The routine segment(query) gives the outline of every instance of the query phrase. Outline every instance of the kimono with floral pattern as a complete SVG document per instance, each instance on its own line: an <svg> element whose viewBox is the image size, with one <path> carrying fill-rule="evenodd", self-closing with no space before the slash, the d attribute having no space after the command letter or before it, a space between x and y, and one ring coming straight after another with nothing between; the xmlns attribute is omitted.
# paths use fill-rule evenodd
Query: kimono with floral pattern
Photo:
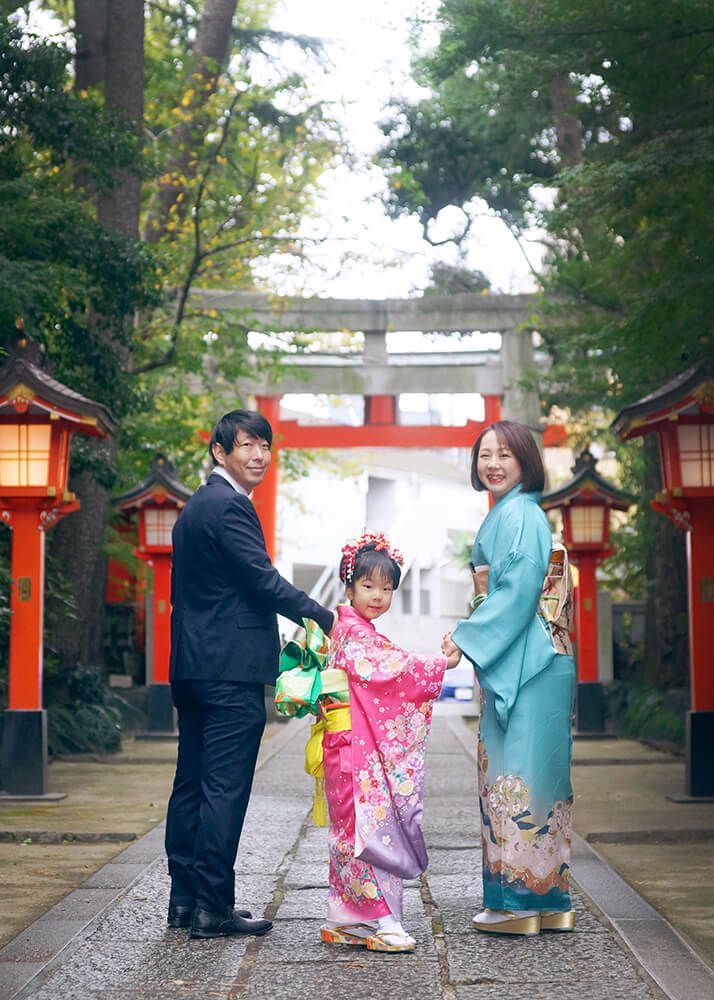
<svg viewBox="0 0 714 1000"><path fill-rule="evenodd" d="M558 573L548 523L536 493L523 493L519 484L497 501L483 522L472 550L473 566L488 567L487 596L453 631L453 639L473 663L481 689L482 703L478 749L478 785L482 824L484 906L493 910L570 910L569 888L572 793L570 774L572 743L571 728L575 675L567 632L571 603L565 555ZM547 601L557 597L549 611Z"/></svg>
<svg viewBox="0 0 714 1000"><path fill-rule="evenodd" d="M328 919L350 923L392 914L402 919L402 879L417 877L427 867L427 853L421 828L425 754L434 700L439 696L446 664L445 656L422 656L404 651L377 632L374 626L350 606L338 607L339 620L331 639L330 667L344 670L349 677L351 732L324 733L323 748L326 793L330 818Z"/></svg>

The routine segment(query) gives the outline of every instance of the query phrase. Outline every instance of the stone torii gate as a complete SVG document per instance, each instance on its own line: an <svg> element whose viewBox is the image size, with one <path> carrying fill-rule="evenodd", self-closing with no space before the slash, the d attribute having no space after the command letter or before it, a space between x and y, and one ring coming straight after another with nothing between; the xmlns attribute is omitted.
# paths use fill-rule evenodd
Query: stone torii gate
<svg viewBox="0 0 714 1000"><path fill-rule="evenodd" d="M274 297L256 293L194 289L191 303L202 308L234 313L252 329L266 331L363 332L363 353L309 353L284 356L283 363L286 371L278 384L252 382L246 389L255 395L257 406L270 422L274 433L273 461L267 476L253 496L272 558L275 552L277 493L280 448L418 447L422 448L471 447L483 427L502 417L523 421L537 435L543 434L537 392L521 388L519 381L537 365L531 329L527 324L536 300L533 295L501 295L463 294L380 300ZM403 425L398 424L398 396L402 393L482 394L485 407L484 422L470 421L461 426ZM280 398L287 393L304 393L364 396L365 403L364 423L360 426L330 425L301 425L296 421L280 421ZM387 352L386 333L394 331L458 333L500 333L502 345L497 350L399 354Z"/></svg>

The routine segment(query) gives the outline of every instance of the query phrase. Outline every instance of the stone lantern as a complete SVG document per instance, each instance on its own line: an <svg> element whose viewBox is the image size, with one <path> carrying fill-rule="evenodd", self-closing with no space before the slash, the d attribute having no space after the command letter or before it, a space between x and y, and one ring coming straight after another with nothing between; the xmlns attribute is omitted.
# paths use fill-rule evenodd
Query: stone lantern
<svg viewBox="0 0 714 1000"><path fill-rule="evenodd" d="M663 486L652 502L653 508L666 516L687 533L687 544L691 709L687 715L686 738L686 796L697 798L714 796L714 613L714 362L710 361L693 366L648 395L621 410L612 426L622 440L656 433L659 446Z"/></svg>
<svg viewBox="0 0 714 1000"><path fill-rule="evenodd" d="M542 496L541 505L545 510L560 509L562 513L564 540L571 560L578 567L579 577L575 610L577 647L578 680L576 702L576 724L580 732L602 732L604 728L603 694L598 672L598 628L596 571L598 564L612 554L609 537L611 509L626 511L634 501L600 476L596 469L596 462L590 451L586 448L577 458L572 470L574 478L558 489Z"/></svg>
<svg viewBox="0 0 714 1000"><path fill-rule="evenodd" d="M181 510L193 491L182 484L176 476L174 466L164 455L159 453L154 458L149 476L140 484L115 499L115 506L128 518L136 513L138 522L138 540L137 555L146 562L153 575L151 610L147 631L148 733L172 733L174 729L174 714L169 682L170 630L170 583L172 548L172 529Z"/></svg>
<svg viewBox="0 0 714 1000"><path fill-rule="evenodd" d="M42 701L45 531L58 519L78 509L79 501L67 488L71 436L77 433L105 438L116 428L108 409L59 383L45 369L43 350L21 331L0 372L0 518L12 531L9 676L8 708L3 719L2 761L3 782L6 794L35 797L47 795L47 723Z"/></svg>

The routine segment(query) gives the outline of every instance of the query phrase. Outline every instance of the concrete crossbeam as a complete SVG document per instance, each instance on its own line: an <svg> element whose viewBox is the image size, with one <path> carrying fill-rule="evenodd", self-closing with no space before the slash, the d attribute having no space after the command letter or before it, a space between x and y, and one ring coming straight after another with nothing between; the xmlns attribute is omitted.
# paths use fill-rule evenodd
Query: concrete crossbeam
<svg viewBox="0 0 714 1000"><path fill-rule="evenodd" d="M296 393L323 393L333 395L398 395L402 393L473 393L503 395L504 383L500 362L495 358L487 363L473 364L427 366L423 365L380 365L344 364L339 366L314 365L303 355L294 375L290 372L290 363L285 367L278 383L269 383L267 378L264 385L258 386L253 378L250 383L250 391L265 395Z"/></svg>
<svg viewBox="0 0 714 1000"><path fill-rule="evenodd" d="M213 289L193 289L190 302L193 307L245 313L247 324L262 330L312 330L320 332L337 332L347 330L358 332L388 331L441 332L496 332L515 329L526 322L535 304L535 295L485 295L466 293L449 296L426 296L408 299L340 299L309 297L272 296L261 293Z"/></svg>

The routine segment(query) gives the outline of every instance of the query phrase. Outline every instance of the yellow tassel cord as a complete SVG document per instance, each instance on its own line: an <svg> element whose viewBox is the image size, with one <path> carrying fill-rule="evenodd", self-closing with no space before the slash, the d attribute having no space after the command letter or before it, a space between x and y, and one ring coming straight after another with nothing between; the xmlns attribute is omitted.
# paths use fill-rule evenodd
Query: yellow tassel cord
<svg viewBox="0 0 714 1000"><path fill-rule="evenodd" d="M305 771L315 777L316 784L313 805L313 820L317 826L323 827L327 825L327 808L326 804L323 759L323 736L325 732L341 732L351 730L351 718L349 706L329 710L325 719L321 719L314 723L311 729L311 734L306 747Z"/></svg>

